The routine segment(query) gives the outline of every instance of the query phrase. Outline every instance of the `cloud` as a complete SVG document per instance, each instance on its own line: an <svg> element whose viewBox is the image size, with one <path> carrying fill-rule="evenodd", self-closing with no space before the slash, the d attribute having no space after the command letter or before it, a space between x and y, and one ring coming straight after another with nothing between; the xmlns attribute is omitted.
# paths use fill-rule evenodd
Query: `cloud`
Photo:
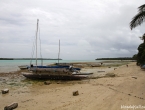
<svg viewBox="0 0 145 110"><path fill-rule="evenodd" d="M144 34L144 30L145 24L142 25L130 31L129 24L133 16L137 14L137 9L140 5L145 4L143 0L138 1L134 0L123 1L121 0L90 0L92 1L84 0L53 0L40 0L30 0L32 1L24 0L19 1L17 0L12 0L10 1L6 0L4 1L0 1L1 5L0 12L0 52L1 50L0 57L31 57L31 54L33 42L35 40L36 24L37 19L39 19L40 33L42 52L43 57L48 58L55 58L58 56L58 52L59 38L61 42L61 52L60 57L63 59L73 59L92 60L97 58L106 57L130 57L137 53L137 49L138 45L143 42L138 38Z"/></svg>

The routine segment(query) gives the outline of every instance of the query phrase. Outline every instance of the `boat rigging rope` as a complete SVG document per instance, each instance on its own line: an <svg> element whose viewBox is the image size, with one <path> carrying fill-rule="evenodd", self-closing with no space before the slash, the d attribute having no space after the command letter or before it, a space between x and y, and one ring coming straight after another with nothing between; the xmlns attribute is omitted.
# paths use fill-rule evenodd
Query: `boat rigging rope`
<svg viewBox="0 0 145 110"><path fill-rule="evenodd" d="M31 57L30 66L32 64L32 60L33 60L34 53L36 50L35 51L36 44L35 40L36 42L36 36L34 36L34 39L32 49ZM40 48L40 53L41 61L41 65L43 65L43 63L41 51L41 45L40 32L40 27L38 27L39 38ZM37 34L37 30L36 33L34 34Z"/></svg>
<svg viewBox="0 0 145 110"><path fill-rule="evenodd" d="M43 63L41 51L41 45L40 32L40 26L39 28L39 37L40 47L40 51L41 63L41 65L42 67Z"/></svg>
<svg viewBox="0 0 145 110"><path fill-rule="evenodd" d="M32 46L31 61L30 61L30 66L32 64L32 60L34 55L34 51L35 51L35 42L34 42L35 40L33 41L33 46ZM34 36L35 37L35 36ZM36 38L35 39L36 39Z"/></svg>

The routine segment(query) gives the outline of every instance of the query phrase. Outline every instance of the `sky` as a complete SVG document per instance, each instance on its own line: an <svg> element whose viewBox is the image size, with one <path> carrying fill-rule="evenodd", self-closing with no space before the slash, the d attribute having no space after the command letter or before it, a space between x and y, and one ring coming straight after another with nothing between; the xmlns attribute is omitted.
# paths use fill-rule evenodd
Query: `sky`
<svg viewBox="0 0 145 110"><path fill-rule="evenodd" d="M144 0L0 0L0 54L0 58L28 58L32 57L33 48L33 44L35 40L37 19L39 19L39 36L42 43L38 42L38 47L42 47L38 49L38 58L41 50L42 58L58 58L59 46L59 39L60 41L60 58L67 60L93 60L97 58L127 57L131 57L138 52L137 48L143 41L138 38L145 33L145 23L139 26L132 30L130 29L129 24L132 19L138 12L138 7L144 4ZM34 53L34 57L36 56Z"/></svg>

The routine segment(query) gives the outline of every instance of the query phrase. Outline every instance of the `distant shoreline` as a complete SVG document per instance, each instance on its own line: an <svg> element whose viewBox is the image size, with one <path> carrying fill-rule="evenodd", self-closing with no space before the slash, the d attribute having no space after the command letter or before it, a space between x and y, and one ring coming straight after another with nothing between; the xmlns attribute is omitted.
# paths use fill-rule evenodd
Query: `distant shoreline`
<svg viewBox="0 0 145 110"><path fill-rule="evenodd" d="M94 60L136 60L136 59L129 57L123 57L121 58L98 58Z"/></svg>
<svg viewBox="0 0 145 110"><path fill-rule="evenodd" d="M0 60L36 60L36 58L0 58ZM57 59L45 58L37 58L37 60L63 60L61 59Z"/></svg>

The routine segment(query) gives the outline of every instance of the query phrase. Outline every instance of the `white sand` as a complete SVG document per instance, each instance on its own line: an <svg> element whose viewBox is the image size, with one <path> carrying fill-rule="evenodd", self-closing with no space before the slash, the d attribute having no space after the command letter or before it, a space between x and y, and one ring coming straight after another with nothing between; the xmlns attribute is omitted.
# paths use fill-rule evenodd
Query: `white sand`
<svg viewBox="0 0 145 110"><path fill-rule="evenodd" d="M145 106L145 71L142 71L139 67L134 64L136 63L130 63L128 68L126 65L118 67L115 71L114 68L100 68L101 71L116 73L117 77L110 77L95 79L91 79L80 81L76 81L60 82L60 84L53 82L49 85L44 85L43 82L39 82L36 84L28 84L21 86L17 86L13 87L5 85L5 88L9 87L10 91L9 93L4 95L0 95L0 110L4 110L4 106L8 105L13 102L18 102L18 108L15 110L128 110L126 109L121 109L121 105L129 106L130 105L136 105L136 106L140 105ZM94 72L94 74L98 74L98 68L89 68L82 70L85 71ZM72 92L76 90L80 91L78 96L74 96L73 97ZM4 87L1 83L0 88L0 89L4 88ZM25 84L25 81L20 83ZM133 109L128 109L131 110Z"/></svg>

